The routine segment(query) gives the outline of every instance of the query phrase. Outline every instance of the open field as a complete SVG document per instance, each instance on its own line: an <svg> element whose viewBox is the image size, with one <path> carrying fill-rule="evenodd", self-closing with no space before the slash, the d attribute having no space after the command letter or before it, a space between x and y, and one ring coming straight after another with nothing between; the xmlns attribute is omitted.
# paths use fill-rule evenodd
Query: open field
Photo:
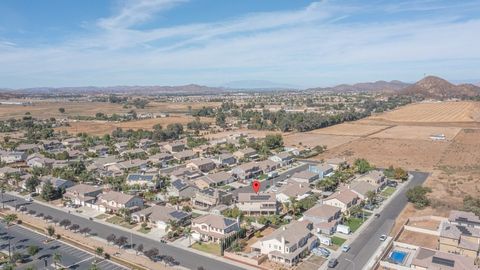
<svg viewBox="0 0 480 270"><path fill-rule="evenodd" d="M301 145L310 147L314 147L318 145L326 145L328 149L333 148L358 139L358 137L350 136L329 135L323 134L318 134L310 132L303 133L292 133L284 136L284 141L286 146L297 146Z"/></svg>
<svg viewBox="0 0 480 270"><path fill-rule="evenodd" d="M471 122L480 121L480 103L476 102L437 102L433 103L419 103L405 106L390 112L371 117L371 119L377 119L398 122Z"/></svg>
<svg viewBox="0 0 480 270"><path fill-rule="evenodd" d="M375 125L357 124L353 123L344 123L312 131L308 133L319 134L335 135L354 136L366 136L371 134L382 130L390 126Z"/></svg>
<svg viewBox="0 0 480 270"><path fill-rule="evenodd" d="M447 140L451 140L457 135L461 128L453 127L439 127L417 126L396 126L372 135L370 137L378 138L391 139L400 139L423 140L431 140L429 136L436 134L444 134Z"/></svg>
<svg viewBox="0 0 480 270"><path fill-rule="evenodd" d="M214 102L151 102L143 109L137 109L134 107L128 108L124 108L123 105L105 102L75 101L70 101L66 100L62 101L46 100L31 100L34 104L25 106L19 105L0 105L0 120L11 118L19 118L25 115L26 112L30 112L33 117L43 119L52 117L61 118L65 118L69 116L75 116L79 115L86 116L93 116L98 112L110 115L114 113L121 114L126 113L133 109L138 113L150 112L153 113L183 113L188 112L189 105L193 110L202 108L203 106L208 107L216 107L220 105L220 103ZM65 108L65 113L60 113L58 108ZM28 100L22 100L22 102L27 102Z"/></svg>
<svg viewBox="0 0 480 270"><path fill-rule="evenodd" d="M136 130L140 129L151 130L154 125L159 124L164 127L170 124L177 123L182 124L186 124L191 121L195 120L195 117L184 115L179 114L177 115L170 115L169 117L161 118L156 118L132 121L120 122L96 121L83 121L69 122L70 126L66 127L66 126L57 128L56 130L65 130L70 133L76 134L80 132L84 132L88 133L92 135L98 135L109 134L117 128L121 128L125 130L132 129ZM200 120L203 122L212 122L215 120L212 118L201 118Z"/></svg>
<svg viewBox="0 0 480 270"><path fill-rule="evenodd" d="M258 130L255 130L243 128L234 130L206 134L205 137L213 140L218 139L226 138L229 136L237 134L242 134L248 136L250 136L256 138L262 138L269 134L278 134L282 133L278 131ZM291 133L284 133L281 135L286 136L287 136ZM211 118L211 121L214 121L214 118Z"/></svg>

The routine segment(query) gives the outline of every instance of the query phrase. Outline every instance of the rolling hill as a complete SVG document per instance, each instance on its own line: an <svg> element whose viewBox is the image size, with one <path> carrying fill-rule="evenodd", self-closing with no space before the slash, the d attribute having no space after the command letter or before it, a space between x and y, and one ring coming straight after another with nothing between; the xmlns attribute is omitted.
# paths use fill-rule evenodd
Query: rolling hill
<svg viewBox="0 0 480 270"><path fill-rule="evenodd" d="M480 87L476 86L472 84L460 84L456 85L451 83L446 80L439 77L433 76L428 76L412 85L400 90L401 94L417 96L421 96L427 98L440 99L449 98L453 98L472 97L480 95Z"/></svg>

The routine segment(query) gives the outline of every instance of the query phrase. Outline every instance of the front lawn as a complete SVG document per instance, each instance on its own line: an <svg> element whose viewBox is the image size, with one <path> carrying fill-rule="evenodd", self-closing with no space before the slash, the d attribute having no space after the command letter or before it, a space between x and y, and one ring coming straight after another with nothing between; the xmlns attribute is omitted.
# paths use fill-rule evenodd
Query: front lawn
<svg viewBox="0 0 480 270"><path fill-rule="evenodd" d="M144 228L143 227L137 230L140 232L146 234L150 232L151 230L152 229L148 227Z"/></svg>
<svg viewBox="0 0 480 270"><path fill-rule="evenodd" d="M348 225L352 233L356 231L363 223L363 219L359 218L349 218L346 223L347 227Z"/></svg>
<svg viewBox="0 0 480 270"><path fill-rule="evenodd" d="M210 243L196 242L191 247L197 250L215 255L220 256L220 247L219 245L214 243Z"/></svg>
<svg viewBox="0 0 480 270"><path fill-rule="evenodd" d="M117 216L113 216L109 218L106 221L113 224L119 225L126 228L131 229L135 227L137 225L135 224L130 224L123 219L122 217Z"/></svg>
<svg viewBox="0 0 480 270"><path fill-rule="evenodd" d="M346 239L340 237L334 236L331 237L332 244L338 246L342 246L343 244L346 240Z"/></svg>
<svg viewBox="0 0 480 270"><path fill-rule="evenodd" d="M97 219L103 220L109 217L109 215L104 213L101 214L95 217Z"/></svg>
<svg viewBox="0 0 480 270"><path fill-rule="evenodd" d="M384 189L381 193L382 196L387 197L391 196L395 191L396 189L393 187L388 187Z"/></svg>

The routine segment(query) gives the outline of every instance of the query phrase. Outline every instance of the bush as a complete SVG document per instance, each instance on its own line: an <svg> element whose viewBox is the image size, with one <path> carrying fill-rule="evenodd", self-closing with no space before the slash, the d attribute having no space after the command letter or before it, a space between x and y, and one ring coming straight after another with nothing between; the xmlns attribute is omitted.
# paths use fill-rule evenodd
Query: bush
<svg viewBox="0 0 480 270"><path fill-rule="evenodd" d="M409 202L414 203L415 207L419 209L421 209L429 205L430 205L430 201L427 196L427 193L431 193L431 189L427 187L417 186L415 186L407 191L406 195Z"/></svg>

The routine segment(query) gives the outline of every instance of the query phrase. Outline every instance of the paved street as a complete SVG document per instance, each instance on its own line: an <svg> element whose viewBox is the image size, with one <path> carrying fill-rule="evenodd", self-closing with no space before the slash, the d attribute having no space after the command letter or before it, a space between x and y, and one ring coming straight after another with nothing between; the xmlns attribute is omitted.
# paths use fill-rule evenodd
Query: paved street
<svg viewBox="0 0 480 270"><path fill-rule="evenodd" d="M95 256L92 254L80 249L76 248L57 240L52 241L47 244L44 243L47 237L18 225L15 225L8 228L8 230L3 222L0 226L0 249L8 254L9 239L11 244L10 250L12 254L16 252L20 252L23 254L27 254L27 247L33 245L37 246L41 249L35 256L28 258L26 263L20 266L16 267L16 269L25 269L30 266L34 266L36 269L54 269L53 265L53 254L57 252L61 255L61 260L60 264L69 269L86 270L91 266ZM97 264L100 269L111 270L118 270L127 269L107 260L103 260ZM47 265L47 268L45 268L45 260Z"/></svg>
<svg viewBox="0 0 480 270"><path fill-rule="evenodd" d="M5 204L12 206L24 204L28 210L32 209L38 213L42 213L45 215L50 215L55 219L61 220L67 218L73 223L80 225L81 228L88 227L92 230L91 233L96 235L101 238L106 239L108 235L114 233L117 237L122 236L127 237L129 242L132 238L134 244L143 243L145 250L155 247L159 249L161 255L167 255L171 256L182 266L191 269L197 269L197 267L202 266L207 270L221 269L230 270L235 270L244 269L243 267L235 265L235 262L228 263L220 261L210 257L201 255L191 251L183 249L167 244L160 243L157 239L153 239L134 234L131 234L118 228L87 219L83 217L67 213L61 210L41 204L35 202L31 203L26 202L23 198L4 193L4 198Z"/></svg>
<svg viewBox="0 0 480 270"><path fill-rule="evenodd" d="M405 195L406 191L413 186L420 185L427 179L428 175L427 173L419 172L411 172L413 177L400 192L388 205L386 205L380 213L380 217L376 218L372 221L350 245L351 249L348 253L344 253L338 257L339 263L335 269L344 270L357 270L362 269L373 255L381 243L379 237L383 234L389 234L394 224L394 221L401 212L407 203L407 199ZM353 263L346 260L347 259L353 261Z"/></svg>

